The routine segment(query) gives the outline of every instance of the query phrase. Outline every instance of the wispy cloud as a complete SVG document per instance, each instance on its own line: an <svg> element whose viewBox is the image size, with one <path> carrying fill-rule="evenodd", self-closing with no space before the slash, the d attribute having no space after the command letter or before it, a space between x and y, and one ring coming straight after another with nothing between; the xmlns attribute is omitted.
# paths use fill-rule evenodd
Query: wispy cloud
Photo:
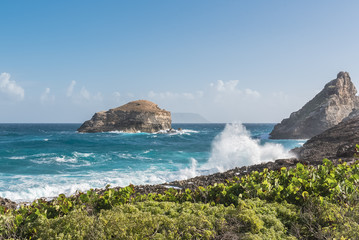
<svg viewBox="0 0 359 240"><path fill-rule="evenodd" d="M40 98L40 99L43 104L46 103L54 102L55 98L56 97L49 92L51 92L50 88L46 88L44 92L42 94Z"/></svg>
<svg viewBox="0 0 359 240"><path fill-rule="evenodd" d="M81 89L76 91L76 87L77 83L76 81L71 81L70 85L68 87L66 92L66 96L71 99L72 102L76 104L87 104L90 102L101 102L103 101L103 97L101 92L98 92L94 94L91 93L86 87L82 86Z"/></svg>
<svg viewBox="0 0 359 240"><path fill-rule="evenodd" d="M210 87L218 93L216 94L234 94L243 96L248 97L260 97L260 93L255 90L249 89L248 88L244 89L240 89L238 85L239 85L239 80L231 80L227 81L217 80L217 82L213 83L210 84Z"/></svg>
<svg viewBox="0 0 359 240"><path fill-rule="evenodd" d="M238 91L237 86L239 82L238 80L233 80L227 81L225 82L221 80L217 80L217 82L215 83L211 83L210 86L219 92L233 92Z"/></svg>
<svg viewBox="0 0 359 240"><path fill-rule="evenodd" d="M182 99L193 100L199 98L203 96L203 92L201 91L199 91L191 93L186 92L182 93L177 93L169 91L163 92L157 92L151 91L148 93L148 97L152 98L167 99Z"/></svg>
<svg viewBox="0 0 359 240"><path fill-rule="evenodd" d="M20 86L14 81L10 80L11 76L9 73L1 73L0 76L0 91L10 97L16 100L20 100L20 101L24 99L25 93L24 89Z"/></svg>
<svg viewBox="0 0 359 240"><path fill-rule="evenodd" d="M73 94L74 88L76 84L76 81L72 81L69 86L67 90L67 97L71 97Z"/></svg>

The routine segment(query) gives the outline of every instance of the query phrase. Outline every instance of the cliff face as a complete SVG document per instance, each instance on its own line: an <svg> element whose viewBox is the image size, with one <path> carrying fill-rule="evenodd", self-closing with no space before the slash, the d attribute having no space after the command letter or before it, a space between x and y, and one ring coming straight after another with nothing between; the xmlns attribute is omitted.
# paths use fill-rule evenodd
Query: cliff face
<svg viewBox="0 0 359 240"><path fill-rule="evenodd" d="M280 123L276 125L270 135L274 139L304 139L312 137L339 123L352 112L354 108L359 108L359 97L356 96L357 91L347 72L339 72L336 79L335 79L326 84L323 90L307 103L298 111L291 114L289 118L285 119Z"/></svg>
<svg viewBox="0 0 359 240"><path fill-rule="evenodd" d="M359 114L349 119L344 120L339 124L308 140L302 147L291 150L296 153L298 158L303 160L320 161L324 158L332 159L343 158L353 158L353 156L356 152L355 145L359 143Z"/></svg>
<svg viewBox="0 0 359 240"><path fill-rule="evenodd" d="M171 114L170 112L159 108L155 103L144 100L139 100L130 102L120 107L96 113L94 115L91 119L83 123L77 132L97 132L120 131L132 133L137 132L147 132L151 133L172 128L171 127Z"/></svg>

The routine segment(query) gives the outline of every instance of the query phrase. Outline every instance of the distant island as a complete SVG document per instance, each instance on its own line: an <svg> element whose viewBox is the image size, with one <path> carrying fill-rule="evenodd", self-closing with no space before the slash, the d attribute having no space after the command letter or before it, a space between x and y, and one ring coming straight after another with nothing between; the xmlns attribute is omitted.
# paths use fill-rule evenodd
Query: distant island
<svg viewBox="0 0 359 240"><path fill-rule="evenodd" d="M201 115L196 113L172 113L172 122L175 123L210 123L210 121L209 121Z"/></svg>
<svg viewBox="0 0 359 240"><path fill-rule="evenodd" d="M138 101L133 101L119 107L105 111L98 112L89 120L84 122L77 132L84 132L89 133L100 132L119 131L131 133L142 132L146 132L150 133L171 129L171 113L163 109L159 108L157 104L146 100L136 100Z"/></svg>

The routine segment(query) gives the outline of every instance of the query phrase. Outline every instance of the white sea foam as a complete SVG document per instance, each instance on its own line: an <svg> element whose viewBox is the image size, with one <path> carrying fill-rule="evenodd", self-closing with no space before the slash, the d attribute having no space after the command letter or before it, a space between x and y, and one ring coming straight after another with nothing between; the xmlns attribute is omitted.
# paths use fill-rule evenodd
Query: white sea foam
<svg viewBox="0 0 359 240"><path fill-rule="evenodd" d="M139 131L135 132L127 132L115 130L115 131L102 132L104 133L108 133L117 134L126 135L141 134L147 134L149 133Z"/></svg>
<svg viewBox="0 0 359 240"><path fill-rule="evenodd" d="M56 162L65 163L75 163L77 162L77 158L74 158L63 156L59 157L55 157L54 159Z"/></svg>
<svg viewBox="0 0 359 240"><path fill-rule="evenodd" d="M63 156L65 155L59 156L54 156L54 154L46 154L40 155L42 154L37 154L37 157L35 158L30 159L31 162L38 164L49 164L47 165L56 164L61 165L65 164L72 167L78 167L89 166L92 164L88 161L86 161L86 158L90 156L94 154L90 153L82 153L74 152L72 155L68 156Z"/></svg>
<svg viewBox="0 0 359 240"><path fill-rule="evenodd" d="M110 131L107 133L111 133L118 134L125 133L123 131L119 131L115 130L117 131Z"/></svg>
<svg viewBox="0 0 359 240"><path fill-rule="evenodd" d="M206 164L201 167L202 170L214 170L222 172L235 167L238 167L261 163L276 160L274 159L293 157L284 148L281 144L266 143L261 146L259 140L251 139L250 134L242 124L238 123L233 123L231 124L227 124L225 128L214 140L212 144L211 156Z"/></svg>
<svg viewBox="0 0 359 240"><path fill-rule="evenodd" d="M191 133L199 133L199 131L192 130L188 129L182 129L178 130L174 129L169 129L165 130L161 130L153 134L160 134L177 135L191 135Z"/></svg>
<svg viewBox="0 0 359 240"><path fill-rule="evenodd" d="M44 197L49 199L57 196L62 193L66 195L74 194L77 191L86 191L92 188L103 188L109 184L112 186L127 186L131 184L139 185L144 184L157 184L166 182L168 173L167 171L160 170L155 167L151 167L150 169L143 171L132 171L130 168L127 172L122 169L121 171L112 171L97 173L91 173L87 175L80 176L62 175L42 175L30 177L18 176L13 177L14 184L9 185L7 190L3 191L0 191L0 196L18 202L29 202L41 197Z"/></svg>
<svg viewBox="0 0 359 240"><path fill-rule="evenodd" d="M87 158L93 155L93 153L87 153L73 152L73 155L76 157L80 157Z"/></svg>
<svg viewBox="0 0 359 240"><path fill-rule="evenodd" d="M10 157L7 159L16 160L22 160L26 158L26 156L12 156L14 157Z"/></svg>
<svg viewBox="0 0 359 240"><path fill-rule="evenodd" d="M189 162L187 166L167 159L171 166L171 171L168 165L149 165L147 170L138 170L131 168L97 172L88 172L82 175L75 174L24 176L14 176L7 186L3 186L0 195L2 197L9 198L18 202L23 201L31 201L40 197L52 198L63 192L67 195L75 193L77 190L81 191L85 191L91 188L102 188L109 184L112 186L126 186L132 183L136 185L147 184L156 184L191 178L201 174L205 174L228 170L231 168L254 164L281 158L291 157L280 144L268 144L260 145L259 140L255 140L250 137L250 133L240 124L227 124L224 130L213 140L212 144L211 155L206 163L200 164L195 158L188 158ZM53 153L46 153L34 155L32 161L37 161L40 163L59 164L65 164L72 167L77 167L83 164L90 164L86 160L94 154L88 153L73 152L68 156L59 156ZM143 156L132 153L117 154L120 158L137 159ZM175 172L173 168L176 168L177 164L179 169ZM149 150L143 153L148 153Z"/></svg>
<svg viewBox="0 0 359 240"><path fill-rule="evenodd" d="M198 162L193 158L190 159L191 163L191 166L188 168L180 169L178 173L178 179L175 180L182 180L190 178L192 178L198 175L197 168Z"/></svg>

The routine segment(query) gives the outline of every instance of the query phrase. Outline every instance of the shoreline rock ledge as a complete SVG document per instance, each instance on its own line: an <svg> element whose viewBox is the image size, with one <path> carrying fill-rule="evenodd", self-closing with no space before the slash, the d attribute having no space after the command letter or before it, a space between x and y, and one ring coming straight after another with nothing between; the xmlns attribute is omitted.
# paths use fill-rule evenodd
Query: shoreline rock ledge
<svg viewBox="0 0 359 240"><path fill-rule="evenodd" d="M275 139L308 139L323 132L324 131L338 124L354 110L359 108L359 97L356 96L357 90L352 82L348 72L339 72L336 79L333 80L326 84L323 90L317 94L314 98L307 103L299 110L291 114L289 118L282 120L282 122L276 125L270 134L270 138Z"/></svg>
<svg viewBox="0 0 359 240"><path fill-rule="evenodd" d="M146 100L136 100L138 101L133 101L119 107L105 111L95 113L91 119L83 123L81 127L76 131L80 132L91 133L99 132L120 131L129 133L144 132L152 133L164 130L171 129L171 113L163 109L159 108L157 104Z"/></svg>
<svg viewBox="0 0 359 240"><path fill-rule="evenodd" d="M337 125L333 127L326 130L320 134L314 137L309 140L301 147L290 150L296 154L299 159L312 162L315 161L320 161L324 158L327 158L331 160L340 159L347 161L351 161L359 158L359 153L357 148L356 150L356 144L359 144L359 114L343 121Z"/></svg>

